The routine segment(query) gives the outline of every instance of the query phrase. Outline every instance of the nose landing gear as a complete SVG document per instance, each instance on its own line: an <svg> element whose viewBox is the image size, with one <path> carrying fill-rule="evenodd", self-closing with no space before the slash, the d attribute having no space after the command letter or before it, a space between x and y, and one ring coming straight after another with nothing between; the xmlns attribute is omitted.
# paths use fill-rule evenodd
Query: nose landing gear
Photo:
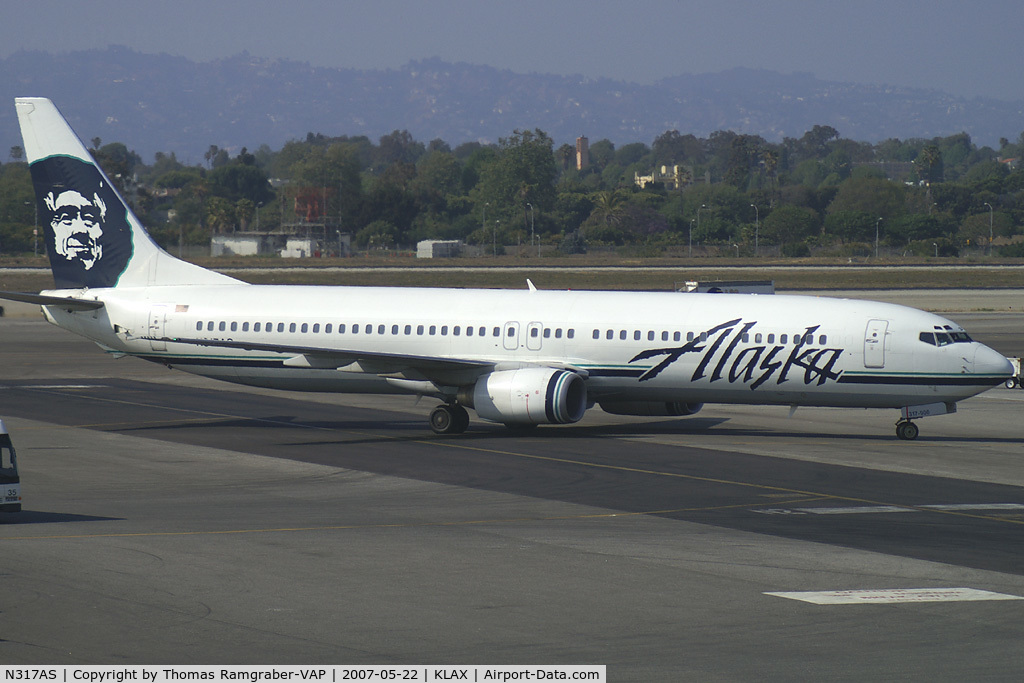
<svg viewBox="0 0 1024 683"><path fill-rule="evenodd" d="M957 412L956 402L943 402L923 405L905 407L901 409L901 418L896 424L896 434L899 439L908 441L916 439L919 434L919 428L911 421L915 419L938 415L952 414Z"/></svg>
<svg viewBox="0 0 1024 683"><path fill-rule="evenodd" d="M919 429L916 424L908 420L902 420L896 423L896 434L899 439L904 440L913 440L917 438L919 434Z"/></svg>

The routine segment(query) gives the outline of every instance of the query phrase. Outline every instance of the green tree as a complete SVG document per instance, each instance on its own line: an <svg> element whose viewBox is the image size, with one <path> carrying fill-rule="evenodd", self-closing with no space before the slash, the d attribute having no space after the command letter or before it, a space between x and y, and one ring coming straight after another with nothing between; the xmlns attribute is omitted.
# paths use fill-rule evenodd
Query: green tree
<svg viewBox="0 0 1024 683"><path fill-rule="evenodd" d="M856 210L843 210L830 213L826 216L824 224L824 231L826 235L836 238L843 242L865 242L873 240L875 221L879 217L864 211Z"/></svg>
<svg viewBox="0 0 1024 683"><path fill-rule="evenodd" d="M511 137L501 139L497 156L481 168L479 184L475 190L477 204L490 203L488 214L497 220L522 222L523 210L528 203L542 211L550 210L556 194L557 169L554 160L552 139L544 132L538 129L533 131L515 131Z"/></svg>
<svg viewBox="0 0 1024 683"><path fill-rule="evenodd" d="M811 209L789 205L785 205L773 210L762 222L761 234L766 241L777 244L783 245L803 242L819 233L821 223L818 214Z"/></svg>
<svg viewBox="0 0 1024 683"><path fill-rule="evenodd" d="M888 220L904 212L905 198L905 189L901 184L875 178L851 178L840 185L835 197L827 208L829 213L844 211L863 211Z"/></svg>
<svg viewBox="0 0 1024 683"><path fill-rule="evenodd" d="M234 207L228 200L220 197L211 197L206 204L206 223L213 233L222 233L234 226L236 217Z"/></svg>
<svg viewBox="0 0 1024 683"><path fill-rule="evenodd" d="M941 182L944 176L942 155L938 146L934 144L929 144L923 148L915 161L920 179L928 183L932 183Z"/></svg>

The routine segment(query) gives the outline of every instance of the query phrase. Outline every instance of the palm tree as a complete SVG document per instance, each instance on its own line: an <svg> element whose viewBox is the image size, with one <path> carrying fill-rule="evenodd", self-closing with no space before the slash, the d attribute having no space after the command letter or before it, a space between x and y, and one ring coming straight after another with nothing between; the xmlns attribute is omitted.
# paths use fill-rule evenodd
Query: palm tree
<svg viewBox="0 0 1024 683"><path fill-rule="evenodd" d="M598 192L593 196L594 206L593 214L595 214L602 219L605 224L611 224L619 222L627 200L626 194L619 188Z"/></svg>

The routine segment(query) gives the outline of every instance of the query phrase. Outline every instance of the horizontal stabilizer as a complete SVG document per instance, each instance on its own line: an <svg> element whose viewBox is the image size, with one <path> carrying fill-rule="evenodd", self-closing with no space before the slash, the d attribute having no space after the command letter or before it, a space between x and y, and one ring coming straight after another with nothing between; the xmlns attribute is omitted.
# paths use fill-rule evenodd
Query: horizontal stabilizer
<svg viewBox="0 0 1024 683"><path fill-rule="evenodd" d="M55 306L70 311L96 310L104 306L103 301L51 296L29 293L0 291L0 299L15 301L46 306Z"/></svg>

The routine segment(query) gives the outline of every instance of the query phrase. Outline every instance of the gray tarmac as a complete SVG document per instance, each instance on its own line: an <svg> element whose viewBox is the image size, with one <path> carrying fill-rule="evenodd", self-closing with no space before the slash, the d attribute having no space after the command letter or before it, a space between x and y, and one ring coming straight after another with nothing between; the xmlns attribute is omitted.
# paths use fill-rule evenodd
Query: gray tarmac
<svg viewBox="0 0 1024 683"><path fill-rule="evenodd" d="M1024 391L999 388L961 404L958 414L921 420L921 438L907 443L894 438L895 411L804 409L710 406L689 419L622 418L591 410L580 424L518 433L474 420L465 436L438 438L426 426L430 403L402 397L330 396L256 390L208 381L133 359L111 360L93 345L32 318L0 318L0 410L19 452L26 511L0 519L0 662L7 664L310 664L607 664L609 680L1016 680L1024 666L1024 600L816 606L767 593L870 589L971 588L1024 598ZM967 301L953 318L1006 355L1024 355L1024 314Z"/></svg>

